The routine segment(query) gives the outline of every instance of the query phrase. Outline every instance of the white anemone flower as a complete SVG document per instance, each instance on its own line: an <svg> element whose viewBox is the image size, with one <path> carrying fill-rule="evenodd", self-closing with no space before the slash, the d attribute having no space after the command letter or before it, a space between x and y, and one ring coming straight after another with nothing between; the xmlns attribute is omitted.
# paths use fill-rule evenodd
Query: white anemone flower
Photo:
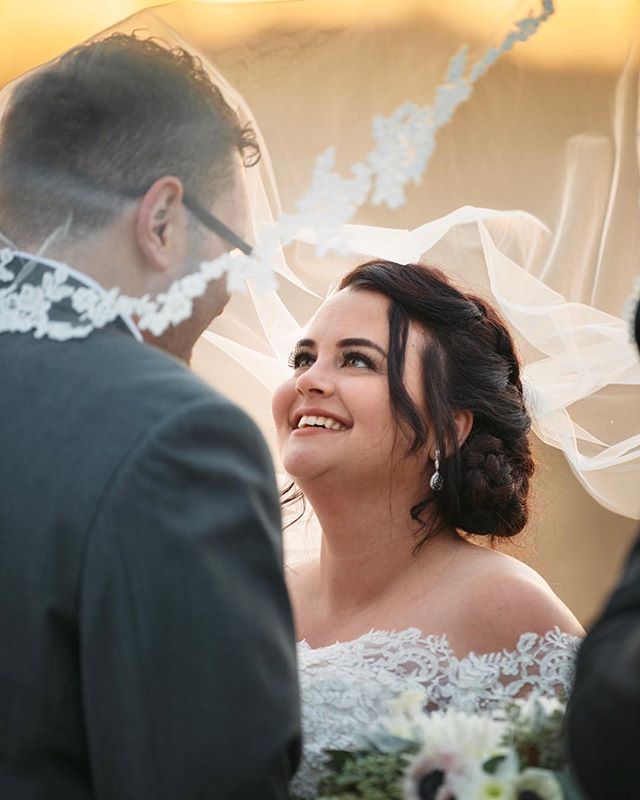
<svg viewBox="0 0 640 800"><path fill-rule="evenodd" d="M411 698L407 698L405 711L410 713L414 733L418 722L420 723L420 737L423 742L421 749L409 762L403 783L405 800L421 800L421 786L430 776L437 782L437 775L441 772L442 785L434 794L434 800L447 800L454 796L462 798L481 797L491 798L491 794L468 795L456 790L456 786L479 787L482 778L496 782L499 778L483 771L481 765L494 756L509 754L501 745L505 728L504 721L452 711L445 713L422 714L420 718L411 714ZM511 800L511 795L502 793L494 796L500 800Z"/></svg>
<svg viewBox="0 0 640 800"><path fill-rule="evenodd" d="M514 750L509 750L505 755L504 759L491 774L482 768L482 763L477 762L463 774L452 774L449 783L453 795L460 800L517 800L518 792L517 785L519 768L517 755Z"/></svg>

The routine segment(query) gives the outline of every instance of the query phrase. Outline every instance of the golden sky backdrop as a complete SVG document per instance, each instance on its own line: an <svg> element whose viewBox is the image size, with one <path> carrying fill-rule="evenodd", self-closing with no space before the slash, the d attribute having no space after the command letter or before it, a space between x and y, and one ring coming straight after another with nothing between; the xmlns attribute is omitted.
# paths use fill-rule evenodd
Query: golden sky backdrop
<svg viewBox="0 0 640 800"><path fill-rule="evenodd" d="M7 0L0 0L0 86L25 71L55 56L68 48L141 9L158 4L152 0ZM619 63L622 56L620 42L626 40L634 9L640 0L557 0L556 7L559 12L524 48L518 48L515 57L546 67L566 67L592 69L606 69L608 65ZM495 28L495 19L504 19L506 28L511 20L525 15L528 9L539 9L538 2L521 3L514 0L450 0L446 4L440 0L370 0L366 10L388 20L416 8L448 19L447 23L460 29L461 41L488 26ZM315 21L326 22L329 17L339 18L342 9L350 5L350 0L327 0L310 7L310 25ZM227 4L251 0L227 0Z"/></svg>

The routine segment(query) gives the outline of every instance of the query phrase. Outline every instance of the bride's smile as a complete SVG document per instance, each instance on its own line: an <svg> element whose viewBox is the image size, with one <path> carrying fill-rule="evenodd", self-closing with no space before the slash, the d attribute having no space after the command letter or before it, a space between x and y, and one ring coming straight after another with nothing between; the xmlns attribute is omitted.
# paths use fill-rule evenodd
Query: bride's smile
<svg viewBox="0 0 640 800"><path fill-rule="evenodd" d="M339 432L345 431L352 427L349 423L341 421L334 415L327 416L324 409L308 408L296 411L292 425L293 431L293 435L297 434L319 432L326 431Z"/></svg>
<svg viewBox="0 0 640 800"><path fill-rule="evenodd" d="M339 481L343 487L345 480L388 487L391 467L400 468L409 444L396 422L390 404L388 375L388 300L379 293L346 290L336 293L324 304L291 354L292 377L275 392L273 409L284 468L307 491L309 483L321 478ZM407 356L407 386L412 395L419 397L418 350L423 336L412 328ZM410 470L416 472L415 463Z"/></svg>

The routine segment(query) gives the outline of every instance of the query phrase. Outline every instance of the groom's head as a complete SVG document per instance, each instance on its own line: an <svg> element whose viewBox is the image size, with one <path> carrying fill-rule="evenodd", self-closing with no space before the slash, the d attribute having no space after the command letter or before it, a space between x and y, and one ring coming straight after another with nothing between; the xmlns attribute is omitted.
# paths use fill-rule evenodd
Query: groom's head
<svg viewBox="0 0 640 800"><path fill-rule="evenodd" d="M75 265L108 286L119 286L126 294L155 294L198 265L232 248L234 242L207 226L209 212L240 238L245 238L248 216L243 168L258 160L259 152L251 129L243 125L197 59L181 48L169 49L156 41L117 33L107 39L80 46L18 83L4 116L0 136L0 229L24 250L37 251L57 229L66 231L49 241L47 253ZM158 342L184 357L210 319L221 311L228 297L222 280L197 301L194 316Z"/></svg>

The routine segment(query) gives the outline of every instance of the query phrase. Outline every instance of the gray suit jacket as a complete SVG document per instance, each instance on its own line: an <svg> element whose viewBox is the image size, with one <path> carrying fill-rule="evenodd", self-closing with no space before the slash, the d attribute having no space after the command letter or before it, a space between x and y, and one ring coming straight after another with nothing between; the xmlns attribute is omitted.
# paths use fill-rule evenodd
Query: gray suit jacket
<svg viewBox="0 0 640 800"><path fill-rule="evenodd" d="M298 757L299 721L293 626L282 573L279 505L269 454L261 435L243 412L211 390L178 361L137 340L121 326L113 325L82 340L60 343L26 335L0 334L0 797L9 800L157 800L283 798Z"/></svg>

